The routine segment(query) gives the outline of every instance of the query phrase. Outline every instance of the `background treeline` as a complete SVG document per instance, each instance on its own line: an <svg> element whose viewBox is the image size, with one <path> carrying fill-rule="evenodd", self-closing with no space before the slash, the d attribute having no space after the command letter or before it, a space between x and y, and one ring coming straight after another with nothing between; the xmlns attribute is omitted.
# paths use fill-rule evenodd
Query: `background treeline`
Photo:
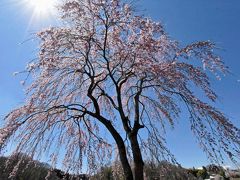
<svg viewBox="0 0 240 180"><path fill-rule="evenodd" d="M156 165L156 164L151 163L147 163L146 162L144 171L145 171L144 175L146 180L193 180L197 179L196 177L185 169L179 166L176 166L167 162L164 161ZM124 180L123 175L121 172L121 169L117 169L116 166L110 166L106 167L102 167L98 173L94 176L91 178L94 180Z"/></svg>
<svg viewBox="0 0 240 180"><path fill-rule="evenodd" d="M10 157L0 157L0 179L3 180L13 179L14 180L33 180L42 179L44 180L48 173L48 169L50 168L47 164L41 163L37 161L32 161L32 159L24 155L22 155L18 154ZM13 174L14 170L16 167L19 161L20 160L21 160L19 164L14 177L11 177L11 174ZM59 179L55 176L53 175L48 179L53 180L57 180Z"/></svg>
<svg viewBox="0 0 240 180"><path fill-rule="evenodd" d="M240 180L240 171L238 170L227 170L220 166L212 164L207 166L200 169L191 168L187 169L180 166L177 166L165 161L156 164L149 162L145 164L145 179L148 180L201 180L213 178L215 179L228 180ZM119 163L119 165L118 166L114 165L112 166L102 167L96 175L91 177L91 179L96 180L124 180L122 170Z"/></svg>
<svg viewBox="0 0 240 180"><path fill-rule="evenodd" d="M10 157L0 157L0 179L3 180L10 180L8 179L15 180L45 180L45 178L48 174L48 169L49 171L50 167L48 164L41 163L37 161L33 161L32 159L25 155L21 154L17 154ZM53 173L49 176L49 180L58 180L59 178ZM14 167L15 169L17 165L19 169L16 169L16 172L14 176L12 176L14 171ZM18 166L18 162L20 162L19 164Z"/></svg>
<svg viewBox="0 0 240 180"><path fill-rule="evenodd" d="M23 154L16 154L10 157L0 157L0 180L45 180L47 176L49 180L59 180L63 179L68 180L88 180L86 179L95 180L124 180L122 171L121 166L119 162L115 162L111 165L99 168L98 172L94 175L90 176L84 175L77 176L69 174L66 174L62 171L58 169L51 169L50 165L36 161L29 157ZM165 161L163 161L157 164L149 162L145 164L145 179L148 180L193 180L206 179L210 177L212 174L219 175L226 180L233 178L240 178L240 171L233 171L229 170L228 172L220 166L214 165L209 165L200 169L196 169L194 168L190 169L186 169L169 163ZM10 176L14 174L11 174L16 170L15 176ZM17 170L15 167L18 165ZM49 170L51 172L49 175Z"/></svg>
<svg viewBox="0 0 240 180"><path fill-rule="evenodd" d="M82 180L86 179L85 175L83 175L77 176L66 173L58 169L51 169L51 166L45 163L42 163L38 161L36 161L31 158L30 157L23 154L15 154L15 155L8 157L0 157L0 180L47 180L59 180L63 179L68 180Z"/></svg>

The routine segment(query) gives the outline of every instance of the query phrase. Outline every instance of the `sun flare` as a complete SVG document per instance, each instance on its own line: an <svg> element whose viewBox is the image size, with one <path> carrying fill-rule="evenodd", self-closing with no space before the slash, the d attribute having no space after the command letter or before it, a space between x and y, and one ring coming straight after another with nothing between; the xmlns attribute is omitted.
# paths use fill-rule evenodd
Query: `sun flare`
<svg viewBox="0 0 240 180"><path fill-rule="evenodd" d="M36 16L48 16L53 15L56 11L56 5L57 0L26 0L27 4L28 4L29 8L31 8Z"/></svg>

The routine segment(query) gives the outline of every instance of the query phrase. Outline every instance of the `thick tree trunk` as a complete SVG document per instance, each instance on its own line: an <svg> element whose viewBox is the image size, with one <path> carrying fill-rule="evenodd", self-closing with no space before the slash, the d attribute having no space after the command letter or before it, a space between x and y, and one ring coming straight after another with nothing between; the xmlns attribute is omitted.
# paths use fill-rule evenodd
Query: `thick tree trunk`
<svg viewBox="0 0 240 180"><path fill-rule="evenodd" d="M117 144L119 152L120 159L124 173L125 179L128 180L133 180L133 175L130 164L129 163L127 158L126 151L125 147L124 142L117 142Z"/></svg>
<svg viewBox="0 0 240 180"><path fill-rule="evenodd" d="M122 138L116 130L112 125L110 122L107 122L99 116L98 118L102 121L112 135L116 143L118 148L119 154L120 159L124 173L125 179L128 180L134 180L132 170L128 160L125 146L124 142Z"/></svg>
<svg viewBox="0 0 240 180"><path fill-rule="evenodd" d="M143 161L141 152L137 137L137 134L133 134L135 135L130 135L129 139L130 139L132 149L134 164L134 179L137 180L144 180L144 172L143 167L144 169L144 163Z"/></svg>

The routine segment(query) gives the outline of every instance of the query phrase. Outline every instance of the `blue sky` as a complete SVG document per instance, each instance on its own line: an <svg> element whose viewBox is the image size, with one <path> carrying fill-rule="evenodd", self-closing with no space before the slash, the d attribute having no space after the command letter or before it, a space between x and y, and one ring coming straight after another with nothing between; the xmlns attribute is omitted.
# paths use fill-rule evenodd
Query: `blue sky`
<svg viewBox="0 0 240 180"><path fill-rule="evenodd" d="M216 105L220 109L240 128L240 83L236 80L240 79L240 63L239 59L240 45L239 46L240 38L240 20L239 22L240 14L240 1L236 0L180 0L149 0L147 1L141 1L146 10L145 14L151 17L157 21L161 21L164 25L167 31L171 37L178 40L184 44L199 40L210 40L216 42L218 46L223 49L220 53L226 64L230 69L233 74L223 78L221 81L217 81L213 76L211 81L214 88L219 96L219 99ZM170 133L168 137L172 151L183 165L189 167L193 166L197 167L208 163L205 156L198 147L197 143L192 138L189 128L186 124L184 119L180 119L179 124L174 131Z"/></svg>
<svg viewBox="0 0 240 180"><path fill-rule="evenodd" d="M174 39L178 40L183 44L190 43L199 40L210 40L216 42L218 46L222 48L220 54L226 63L230 68L231 74L219 81L212 77L211 80L213 86L219 96L216 106L222 110L239 128L240 126L240 82L237 81L240 79L240 63L239 59L240 45L240 0L144 0L138 1L138 9L144 10L144 14L151 17L155 20L163 23L168 34ZM1 119L13 108L21 104L24 100L24 93L23 88L20 83L23 77L11 75L16 71L23 70L27 62L36 56L37 50L36 42L32 41L23 42L31 37L33 32L36 32L42 28L51 25L53 19L39 18L32 20L32 10L21 3L21 0L0 0L0 98L0 117ZM206 157L199 148L189 129L189 127L186 123L185 114L181 120L180 118L174 131L168 133L169 146L179 162L186 167L197 167L208 164Z"/></svg>

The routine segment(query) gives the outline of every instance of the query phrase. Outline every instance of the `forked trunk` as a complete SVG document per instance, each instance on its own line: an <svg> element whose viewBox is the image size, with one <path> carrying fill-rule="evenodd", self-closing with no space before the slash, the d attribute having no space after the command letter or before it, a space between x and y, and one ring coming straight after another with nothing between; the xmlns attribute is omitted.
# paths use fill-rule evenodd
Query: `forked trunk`
<svg viewBox="0 0 240 180"><path fill-rule="evenodd" d="M129 137L131 144L133 154L134 162L134 177L132 171L132 170L127 157L127 154L124 142L122 138L119 134L114 128L111 123L107 122L103 122L106 120L101 118L101 116L97 117L102 121L112 135L117 145L119 153L119 155L122 167L124 172L124 176L126 180L142 180L144 179L143 172L143 168L144 164L142 158L141 152L137 138L137 133L134 133L129 136Z"/></svg>
<svg viewBox="0 0 240 180"><path fill-rule="evenodd" d="M124 142L122 138L116 130L109 121L107 121L101 116L96 117L104 124L109 131L113 137L117 145L119 153L119 155L122 167L124 172L124 176L126 180L133 180L133 175L132 170L127 157L127 154Z"/></svg>

